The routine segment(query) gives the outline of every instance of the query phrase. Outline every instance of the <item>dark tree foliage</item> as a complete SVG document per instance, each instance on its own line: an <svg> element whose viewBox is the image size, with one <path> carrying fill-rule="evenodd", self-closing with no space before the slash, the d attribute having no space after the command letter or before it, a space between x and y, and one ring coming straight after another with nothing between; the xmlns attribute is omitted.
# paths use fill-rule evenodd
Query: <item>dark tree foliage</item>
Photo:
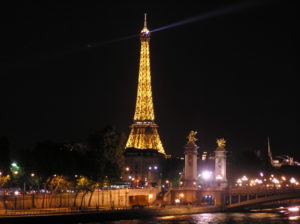
<svg viewBox="0 0 300 224"><path fill-rule="evenodd" d="M1 137L0 140L0 170L3 172L8 172L10 163L10 143L8 138L6 137Z"/></svg>
<svg viewBox="0 0 300 224"><path fill-rule="evenodd" d="M163 174L163 179L165 179L169 180L172 184L173 186L177 186L179 185L180 177L179 173L182 173L183 171L184 165L184 161L179 159L180 158L168 158L170 159L166 159L163 165L163 171L162 176Z"/></svg>
<svg viewBox="0 0 300 224"><path fill-rule="evenodd" d="M244 175L251 176L257 176L259 172L268 170L267 162L267 158L263 156L258 155L256 151L250 150L246 150L248 151L233 152L228 156L227 167L227 177L230 183L235 183L236 179Z"/></svg>
<svg viewBox="0 0 300 224"><path fill-rule="evenodd" d="M114 127L108 126L101 132L95 132L88 136L87 141L87 145L91 152L91 156L93 156L96 166L94 172L98 180L103 178L107 176L110 178L119 178L121 174L121 170L124 160L123 155L123 151L125 144L125 135L116 131Z"/></svg>
<svg viewBox="0 0 300 224"><path fill-rule="evenodd" d="M18 160L27 173L28 175L32 172L37 174L45 180L46 179L54 174L72 177L83 175L95 180L100 180L107 176L110 178L119 178L123 161L123 150L125 141L124 134L118 132L112 127L106 127L104 130L90 134L85 142L77 143L72 142L66 143L58 143L48 140L37 143L33 149L27 150L20 153Z"/></svg>

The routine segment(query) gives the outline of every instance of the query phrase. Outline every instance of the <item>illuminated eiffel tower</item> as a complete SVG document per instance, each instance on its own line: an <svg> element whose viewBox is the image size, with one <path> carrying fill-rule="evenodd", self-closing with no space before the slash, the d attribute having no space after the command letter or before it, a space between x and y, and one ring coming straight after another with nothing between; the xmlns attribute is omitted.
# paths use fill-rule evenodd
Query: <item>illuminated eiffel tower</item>
<svg viewBox="0 0 300 224"><path fill-rule="evenodd" d="M153 149L165 155L165 152L158 133L158 126L153 119L155 119L153 103L152 94L151 82L150 61L150 52L149 48L150 36L150 32L147 27L146 15L145 13L144 26L141 31L140 36L141 45L140 58L139 70L138 85L136 105L133 123L130 127L131 129L129 137L126 145L126 149L132 148L137 149Z"/></svg>

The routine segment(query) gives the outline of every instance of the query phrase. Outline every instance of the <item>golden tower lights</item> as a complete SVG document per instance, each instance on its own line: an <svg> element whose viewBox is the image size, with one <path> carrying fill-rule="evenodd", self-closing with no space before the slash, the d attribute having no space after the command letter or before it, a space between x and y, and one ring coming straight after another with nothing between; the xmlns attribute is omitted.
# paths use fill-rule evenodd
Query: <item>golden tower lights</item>
<svg viewBox="0 0 300 224"><path fill-rule="evenodd" d="M138 86L136 104L133 123L130 127L131 129L129 137L125 148L148 149L154 149L161 153L165 155L165 152L160 139L158 132L158 126L153 119L155 119L153 103L152 94L151 82L150 59L150 52L149 48L150 36L150 32L147 27L146 13L145 15L144 26L141 31L140 36L141 45L139 69Z"/></svg>

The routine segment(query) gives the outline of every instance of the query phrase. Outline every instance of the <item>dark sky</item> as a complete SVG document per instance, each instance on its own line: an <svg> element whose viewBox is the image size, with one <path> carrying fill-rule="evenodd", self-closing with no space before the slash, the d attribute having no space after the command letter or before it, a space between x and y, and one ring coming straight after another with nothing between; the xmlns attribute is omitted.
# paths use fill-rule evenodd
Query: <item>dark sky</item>
<svg viewBox="0 0 300 224"><path fill-rule="evenodd" d="M0 90L1 109L0 114L0 136L8 136L16 150L26 148L41 140L50 139L58 141L83 139L94 130L101 130L106 124L112 124L128 134L134 111L137 83L140 43L138 37L110 43L104 42L140 33L143 25L143 13L148 12L148 26L150 30L244 1L202 1L196 5L191 4L127 5L79 4L54 1L47 5L35 5L30 2L11 9L13 13L7 12L7 19L2 28ZM151 37L151 62L153 91L156 120L161 138L168 154L180 155L189 130L197 130L198 134L200 150L214 150L216 137L225 137L228 141L227 148L236 151L251 149L266 150L267 136L270 136L272 149L279 154L288 154L300 158L296 123L298 98L296 94L299 88L296 81L296 35L299 25L296 21L296 1L266 1L265 3L219 16L153 33Z"/></svg>

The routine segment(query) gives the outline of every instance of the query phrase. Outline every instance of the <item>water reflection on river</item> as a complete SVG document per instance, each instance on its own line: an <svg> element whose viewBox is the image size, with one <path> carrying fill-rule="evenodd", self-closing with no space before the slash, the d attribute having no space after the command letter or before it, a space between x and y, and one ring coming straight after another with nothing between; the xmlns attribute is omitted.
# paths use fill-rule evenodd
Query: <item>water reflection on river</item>
<svg viewBox="0 0 300 224"><path fill-rule="evenodd" d="M116 221L98 222L88 223L91 224L151 224L288 224L293 224L300 223L300 217L283 217L273 213L203 213L201 214L189 215L171 216L157 217L149 219L139 220L122 220Z"/></svg>

